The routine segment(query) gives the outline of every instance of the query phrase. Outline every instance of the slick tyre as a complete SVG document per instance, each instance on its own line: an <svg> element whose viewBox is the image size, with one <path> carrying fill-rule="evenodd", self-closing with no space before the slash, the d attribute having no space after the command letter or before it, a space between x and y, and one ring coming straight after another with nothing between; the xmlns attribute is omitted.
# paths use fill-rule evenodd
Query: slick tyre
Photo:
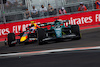
<svg viewBox="0 0 100 67"><path fill-rule="evenodd" d="M13 33L9 33L8 36L8 46L10 47L15 46L15 44L11 44L12 41L15 41L15 34Z"/></svg>
<svg viewBox="0 0 100 67"><path fill-rule="evenodd" d="M72 33L73 33L77 36L74 38L72 39L77 39L77 40L81 39L81 37L79 25L72 25L71 28Z"/></svg>
<svg viewBox="0 0 100 67"><path fill-rule="evenodd" d="M42 41L45 37L45 30L41 28L38 28L37 32L37 36L38 40L37 41L39 45L42 45L43 43L43 41Z"/></svg>

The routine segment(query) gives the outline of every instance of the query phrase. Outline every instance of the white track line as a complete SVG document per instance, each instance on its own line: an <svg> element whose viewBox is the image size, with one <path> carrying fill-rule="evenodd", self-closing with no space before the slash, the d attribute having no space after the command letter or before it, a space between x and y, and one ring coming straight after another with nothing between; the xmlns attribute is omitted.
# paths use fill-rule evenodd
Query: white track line
<svg viewBox="0 0 100 67"><path fill-rule="evenodd" d="M7 57L14 56L12 57L16 56L20 56L31 55L38 55L51 53L56 52L68 51L72 51L85 50L98 49L100 49L100 46L96 46L94 47L85 47L75 48L71 48L59 49L50 50L38 51L27 52L15 53L5 54L1 54L0 57Z"/></svg>

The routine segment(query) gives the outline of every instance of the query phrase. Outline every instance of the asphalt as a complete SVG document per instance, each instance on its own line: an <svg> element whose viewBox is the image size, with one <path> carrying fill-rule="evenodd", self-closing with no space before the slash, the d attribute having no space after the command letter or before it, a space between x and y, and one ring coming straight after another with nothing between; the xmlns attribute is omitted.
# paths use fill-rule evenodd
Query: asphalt
<svg viewBox="0 0 100 67"><path fill-rule="evenodd" d="M58 49L69 48L84 47L99 46L100 46L100 28L95 28L95 29L81 30L82 35L82 39L80 40L66 40L62 42L63 41L59 42L54 43L56 42L50 43L49 43L42 45L38 45L35 41L35 43L25 45L23 44L18 44L14 47L9 47L6 45L5 47L4 42L0 42L0 54L14 53L21 52L37 51L46 50Z"/></svg>
<svg viewBox="0 0 100 67"><path fill-rule="evenodd" d="M33 56L19 57L8 58L4 59L6 58L0 59L0 67L100 67L100 50L92 50L90 51L80 51L68 52L54 53L55 54L51 53L53 54L39 55Z"/></svg>

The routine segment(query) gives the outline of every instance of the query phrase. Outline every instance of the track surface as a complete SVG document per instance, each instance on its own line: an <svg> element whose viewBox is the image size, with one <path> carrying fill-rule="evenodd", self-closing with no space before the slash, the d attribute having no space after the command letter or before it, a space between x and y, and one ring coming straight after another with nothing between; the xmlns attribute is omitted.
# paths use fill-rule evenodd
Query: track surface
<svg viewBox="0 0 100 67"><path fill-rule="evenodd" d="M80 51L74 52L76 51L72 52L68 52L58 53L43 55L32 56L22 57L7 58L6 59L2 58L4 59L0 59L0 67L100 67L100 50L93 50L89 51Z"/></svg>
<svg viewBox="0 0 100 67"><path fill-rule="evenodd" d="M97 29L83 30L81 31L82 35L82 39L80 40L67 40L63 42L53 43L46 44L42 45L37 45L37 43L34 43L26 45L22 44L18 44L14 47L12 47L4 46L4 43L0 43L0 45L3 45L1 46L0 47L0 54L5 53L12 53L21 52L36 51L47 50L58 49L69 48L84 47L99 46L100 46L100 28L95 28Z"/></svg>
<svg viewBox="0 0 100 67"><path fill-rule="evenodd" d="M0 67L100 67L100 50L87 50L85 51L78 51L66 52L50 53L51 54L38 55L20 56L10 57L6 57L0 58ZM82 39L80 40L67 40L63 42L53 43L51 43L43 45L37 45L37 43L30 44L26 45L20 45L18 44L14 47L10 47L6 46L5 47L3 43L0 43L3 46L0 46L0 52L1 54L4 53L22 52L29 51L35 51L48 50L57 49L70 48L85 47L100 46L100 28L96 28L98 29L84 30L81 31L82 35Z"/></svg>

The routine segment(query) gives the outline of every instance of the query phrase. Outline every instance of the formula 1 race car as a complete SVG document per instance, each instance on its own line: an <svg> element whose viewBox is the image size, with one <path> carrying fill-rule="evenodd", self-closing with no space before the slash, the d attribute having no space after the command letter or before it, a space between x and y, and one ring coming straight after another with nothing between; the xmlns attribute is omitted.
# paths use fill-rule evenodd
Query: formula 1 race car
<svg viewBox="0 0 100 67"><path fill-rule="evenodd" d="M8 33L8 38L7 36L8 40L9 41L4 41L8 43L6 44L10 46L9 47L15 46L15 44L20 43L18 44L23 43L34 41L37 40L36 36L37 38L36 34L37 35L36 33L37 27L40 28L37 24L34 23L34 21L30 22L32 23L31 26L27 27L26 30L27 31L21 32L20 33L18 36L19 36L19 39L15 39L15 34L13 33Z"/></svg>
<svg viewBox="0 0 100 67"><path fill-rule="evenodd" d="M63 22L62 20L56 20L55 22L48 23L44 25L45 27L46 25L51 25L49 30L48 29L40 28L37 29L37 41L38 41L38 44L42 44L43 42L45 42L45 41L48 42L49 41L55 40L56 41L60 39L81 39L81 35L80 35L80 29L79 29L79 25L70 25L70 24L68 24L68 27L65 27L64 23L68 22L69 23L69 20L64 20ZM41 24L40 25L41 25ZM42 25L43 26L43 25Z"/></svg>
<svg viewBox="0 0 100 67"><path fill-rule="evenodd" d="M57 20L53 22L43 23L44 24L37 23L39 24L34 23L30 26L26 28L28 30L21 33L20 33L19 37L20 35L20 39L15 40L17 39L15 39L15 34L13 33L9 33L8 36L8 44L9 46L13 46L17 43L21 43L25 42L23 43L28 42L35 41L36 40L37 41L39 45L43 44L43 42L45 42L46 40L46 42L55 40L60 39L81 39L80 31L79 26L80 25L71 25L69 24L69 20L59 20L55 19ZM63 24L66 23L68 23L68 26L67 27ZM47 28L48 26L49 28L50 29Z"/></svg>

